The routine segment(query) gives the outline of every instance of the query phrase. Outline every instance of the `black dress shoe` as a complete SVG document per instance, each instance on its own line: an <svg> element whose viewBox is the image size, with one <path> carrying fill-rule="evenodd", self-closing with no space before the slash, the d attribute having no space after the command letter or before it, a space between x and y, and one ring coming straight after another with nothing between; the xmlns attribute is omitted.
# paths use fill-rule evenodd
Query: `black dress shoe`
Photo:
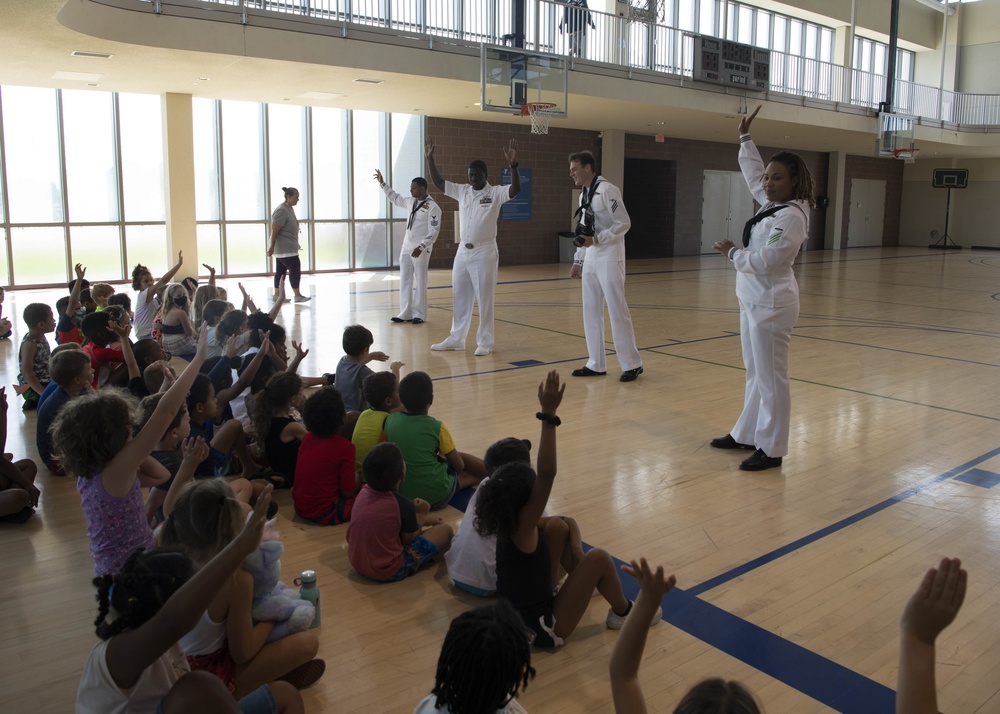
<svg viewBox="0 0 1000 714"><path fill-rule="evenodd" d="M606 375L606 372L600 372L592 370L588 367L584 366L584 367L576 369L572 371L571 375L577 377L581 377L602 376Z"/></svg>
<svg viewBox="0 0 1000 714"><path fill-rule="evenodd" d="M624 371L621 375L619 379L620 382L631 382L636 380L639 375L643 373L643 367L641 366L634 369Z"/></svg>
<svg viewBox="0 0 1000 714"><path fill-rule="evenodd" d="M735 440L730 433L725 436L718 438L712 439L710 443L711 447L719 449L728 449L730 450L739 449L755 451L754 445L740 443Z"/></svg>
<svg viewBox="0 0 1000 714"><path fill-rule="evenodd" d="M391 317L391 321L395 323L400 323L405 322L407 321L399 317L393 316L395 317Z"/></svg>
<svg viewBox="0 0 1000 714"><path fill-rule="evenodd" d="M411 322L415 325L422 324L426 321L420 318L413 318Z"/></svg>
<svg viewBox="0 0 1000 714"><path fill-rule="evenodd" d="M781 466L782 462L782 457L769 457L763 450L758 448L752 455L740 463L739 468L746 471L760 471Z"/></svg>

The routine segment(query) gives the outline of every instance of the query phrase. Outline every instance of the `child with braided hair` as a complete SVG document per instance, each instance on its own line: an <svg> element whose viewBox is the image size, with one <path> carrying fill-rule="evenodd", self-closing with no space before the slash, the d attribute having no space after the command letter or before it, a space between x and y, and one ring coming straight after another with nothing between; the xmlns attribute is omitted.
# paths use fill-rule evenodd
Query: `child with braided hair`
<svg viewBox="0 0 1000 714"><path fill-rule="evenodd" d="M452 621L439 655L434 690L415 707L414 714L527 714L515 698L536 674L531 664L531 649L524 624L516 610L505 600L499 600L496 604L474 609L460 615Z"/></svg>
<svg viewBox="0 0 1000 714"><path fill-rule="evenodd" d="M95 623L100 641L93 648L82 673L76 701L77 714L126 714L144 712L194 714L198 712L277 712L300 714L304 709L301 697L292 685L281 682L259 688L238 703L217 678L205 673L189 673L177 634L193 628L218 589L236 572L246 557L259 546L270 494L268 489L259 501L255 510L235 540L196 572L192 561L182 552L162 548L138 549L129 556L119 572L94 578L100 610Z"/></svg>

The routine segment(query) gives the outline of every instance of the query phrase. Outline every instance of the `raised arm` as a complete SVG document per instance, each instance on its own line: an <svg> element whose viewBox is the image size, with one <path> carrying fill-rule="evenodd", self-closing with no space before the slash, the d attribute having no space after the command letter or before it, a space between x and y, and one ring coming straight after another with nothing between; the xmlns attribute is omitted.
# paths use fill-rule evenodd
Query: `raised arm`
<svg viewBox="0 0 1000 714"><path fill-rule="evenodd" d="M967 586L967 573L961 568L961 560L944 558L938 566L927 571L917 589L906 605L900 623L901 634L896 704L896 714L934 714L938 712L935 676L935 644L937 636L954 620L963 603Z"/></svg>
<svg viewBox="0 0 1000 714"><path fill-rule="evenodd" d="M73 286L65 313L66 315L71 317L75 315L80 305L80 296L82 289L82 283L85 276L86 269L78 262L75 266L76 279Z"/></svg>
<svg viewBox="0 0 1000 714"><path fill-rule="evenodd" d="M445 180L438 171L434 157L434 150L435 146L432 138L428 138L425 142L425 156L428 168L428 172L433 184L442 192L445 190Z"/></svg>
<svg viewBox="0 0 1000 714"><path fill-rule="evenodd" d="M164 518L170 516L185 485L193 479L197 466L209 456L210 450L208 445L202 437L194 437L183 440L181 447L183 456L181 464L167 493L162 507Z"/></svg>
<svg viewBox="0 0 1000 714"><path fill-rule="evenodd" d="M212 286L216 286L216 269L212 266L208 264L204 263L201 265L209 271L209 278L208 285Z"/></svg>
<svg viewBox="0 0 1000 714"><path fill-rule="evenodd" d="M766 204L767 200L761 180L764 173L764 164L756 147L750 137L750 125L761 109L761 105L758 105L753 112L742 117L739 124L740 141L739 162L744 178L755 200L762 206Z"/></svg>
<svg viewBox="0 0 1000 714"><path fill-rule="evenodd" d="M192 630L212 600L228 579L241 565L247 556L259 547L272 487L267 485L259 498L252 515L237 538L189 579L182 587L169 598L154 616L138 628L124 632L109 641L106 652L106 661L110 675L119 688L128 689L135 685L142 673L178 641L180 634Z"/></svg>
<svg viewBox="0 0 1000 714"><path fill-rule="evenodd" d="M126 443L125 447L107 464L103 471L104 485L110 496L121 497L127 494L134 481L138 467L151 452L162 436L184 402L196 375L206 358L207 348L205 327L203 326L198 337L197 350L193 359L164 394L151 417L135 437Z"/></svg>
<svg viewBox="0 0 1000 714"><path fill-rule="evenodd" d="M556 412L562 400L566 384L561 384L557 370L551 370L538 388L538 398L540 407L541 431L537 461L536 477L529 500L521 510L516 531L512 535L512 540L523 552L532 552L537 542L537 525L544 512L554 481L557 469L556 446Z"/></svg>
<svg viewBox="0 0 1000 714"><path fill-rule="evenodd" d="M511 199L517 196L521 190L521 185L518 168L516 145L516 141L511 139L508 146L504 150L504 155L511 169L511 183L508 192Z"/></svg>
<svg viewBox="0 0 1000 714"><path fill-rule="evenodd" d="M153 296L162 288L170 283L183 264L183 258L182 251L179 251L177 263L160 278L149 291L147 295L147 303L151 301Z"/></svg>
<svg viewBox="0 0 1000 714"><path fill-rule="evenodd" d="M646 560L642 558L637 562L633 560L630 565L623 565L621 569L638 581L640 592L614 646L609 663L610 680L614 705L616 714L647 714L646 703L638 677L639 669L649 629L648 624L668 591L674 586L676 579L673 575L665 578L663 566L657 567L654 574Z"/></svg>
<svg viewBox="0 0 1000 714"><path fill-rule="evenodd" d="M132 328L131 324L127 322L123 325L114 320L108 323L109 328L119 337L119 342L121 346L123 358L127 368L129 380L135 379L142 376L129 338Z"/></svg>

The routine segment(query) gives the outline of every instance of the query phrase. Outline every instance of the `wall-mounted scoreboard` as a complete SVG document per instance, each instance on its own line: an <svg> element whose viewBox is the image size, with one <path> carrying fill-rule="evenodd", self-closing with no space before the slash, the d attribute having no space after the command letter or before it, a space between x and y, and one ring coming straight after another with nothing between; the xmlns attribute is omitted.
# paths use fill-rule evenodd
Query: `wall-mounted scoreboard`
<svg viewBox="0 0 1000 714"><path fill-rule="evenodd" d="M717 38L694 35L694 65L693 76L695 80L744 88L756 91L766 91L769 87L770 63L770 50L732 42Z"/></svg>

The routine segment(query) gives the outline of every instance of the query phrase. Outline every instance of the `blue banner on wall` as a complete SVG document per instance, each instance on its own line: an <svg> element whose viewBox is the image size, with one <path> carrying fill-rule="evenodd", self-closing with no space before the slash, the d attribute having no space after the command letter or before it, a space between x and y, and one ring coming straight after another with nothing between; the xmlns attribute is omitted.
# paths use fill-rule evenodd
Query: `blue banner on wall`
<svg viewBox="0 0 1000 714"><path fill-rule="evenodd" d="M532 220L532 176L533 170L529 168L518 168L521 186L521 191L517 196L503 205L501 209L501 220ZM501 171L501 185L509 185L511 181L511 167L503 167Z"/></svg>

